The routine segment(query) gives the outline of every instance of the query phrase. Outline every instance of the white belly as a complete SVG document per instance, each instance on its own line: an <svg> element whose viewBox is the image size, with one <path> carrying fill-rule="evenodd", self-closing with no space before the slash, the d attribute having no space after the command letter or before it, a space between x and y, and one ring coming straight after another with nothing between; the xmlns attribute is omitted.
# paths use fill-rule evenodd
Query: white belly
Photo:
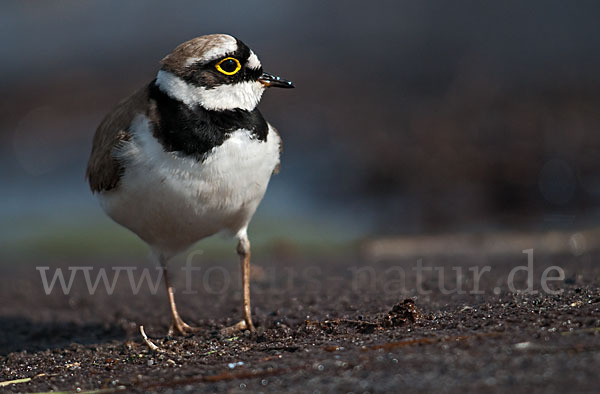
<svg viewBox="0 0 600 394"><path fill-rule="evenodd" d="M279 161L279 137L270 126L266 142L252 138L248 130L236 130L224 143L209 153L203 163L176 153L165 152L160 144L152 135L147 117L138 116L131 127L133 138L118 151L118 157L125 161L126 169L118 187L114 190L99 194L102 207L112 219L131 230L150 245L154 252L170 257L186 249L198 240L222 231L227 231L234 234L246 228L265 192L272 173Z"/></svg>

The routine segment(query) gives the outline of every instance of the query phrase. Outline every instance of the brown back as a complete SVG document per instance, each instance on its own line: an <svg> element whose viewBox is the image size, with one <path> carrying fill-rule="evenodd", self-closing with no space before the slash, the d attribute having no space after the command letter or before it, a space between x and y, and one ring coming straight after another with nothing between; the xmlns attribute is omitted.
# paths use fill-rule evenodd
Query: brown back
<svg viewBox="0 0 600 394"><path fill-rule="evenodd" d="M130 140L131 136L129 128L134 117L138 114L148 114L150 108L149 101L148 87L145 87L119 103L114 110L109 113L103 120L96 131L93 141L93 145L86 172L86 177L93 193L111 190L117 187L123 172L122 166L113 156L115 148L122 142Z"/></svg>

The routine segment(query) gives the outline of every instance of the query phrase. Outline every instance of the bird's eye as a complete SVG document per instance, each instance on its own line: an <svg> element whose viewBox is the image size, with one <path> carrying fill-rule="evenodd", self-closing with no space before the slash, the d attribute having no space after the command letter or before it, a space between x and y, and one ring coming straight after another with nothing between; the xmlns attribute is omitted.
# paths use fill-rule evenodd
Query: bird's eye
<svg viewBox="0 0 600 394"><path fill-rule="evenodd" d="M215 67L220 72L226 75L233 75L237 73L241 69L241 65L239 61L232 57L227 57L218 62Z"/></svg>

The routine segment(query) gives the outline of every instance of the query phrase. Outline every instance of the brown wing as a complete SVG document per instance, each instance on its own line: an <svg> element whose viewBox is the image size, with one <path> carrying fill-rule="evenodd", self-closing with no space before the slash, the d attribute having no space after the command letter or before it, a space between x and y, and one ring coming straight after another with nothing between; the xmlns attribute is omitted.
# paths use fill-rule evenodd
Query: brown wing
<svg viewBox="0 0 600 394"><path fill-rule="evenodd" d="M276 128L269 123L268 124L274 132L274 133L280 137L280 138L279 150L280 156L283 151L283 142L279 133ZM279 161L273 171L273 174L278 174L280 171L281 164L280 161Z"/></svg>
<svg viewBox="0 0 600 394"><path fill-rule="evenodd" d="M114 148L120 143L124 141L128 141L131 137L129 130L130 125L135 116L140 113L147 114L150 108L149 101L148 87L145 87L119 103L116 108L105 117L97 129L93 141L93 145L86 172L86 177L93 193L111 190L117 186L122 175L123 170L120 164L113 156Z"/></svg>

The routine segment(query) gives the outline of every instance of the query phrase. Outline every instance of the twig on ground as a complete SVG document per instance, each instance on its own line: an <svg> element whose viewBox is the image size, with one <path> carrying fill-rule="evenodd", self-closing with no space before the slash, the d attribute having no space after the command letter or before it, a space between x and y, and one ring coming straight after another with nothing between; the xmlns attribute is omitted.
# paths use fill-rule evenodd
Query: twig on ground
<svg viewBox="0 0 600 394"><path fill-rule="evenodd" d="M5 387L14 384L25 383L29 382L34 378L42 377L48 375L45 373L41 373L32 377L5 381L0 382L0 387Z"/></svg>
<svg viewBox="0 0 600 394"><path fill-rule="evenodd" d="M20 379L16 379L14 380L4 381L0 382L0 387L4 387L13 384L24 383L28 382L32 380L32 378L24 378Z"/></svg>

